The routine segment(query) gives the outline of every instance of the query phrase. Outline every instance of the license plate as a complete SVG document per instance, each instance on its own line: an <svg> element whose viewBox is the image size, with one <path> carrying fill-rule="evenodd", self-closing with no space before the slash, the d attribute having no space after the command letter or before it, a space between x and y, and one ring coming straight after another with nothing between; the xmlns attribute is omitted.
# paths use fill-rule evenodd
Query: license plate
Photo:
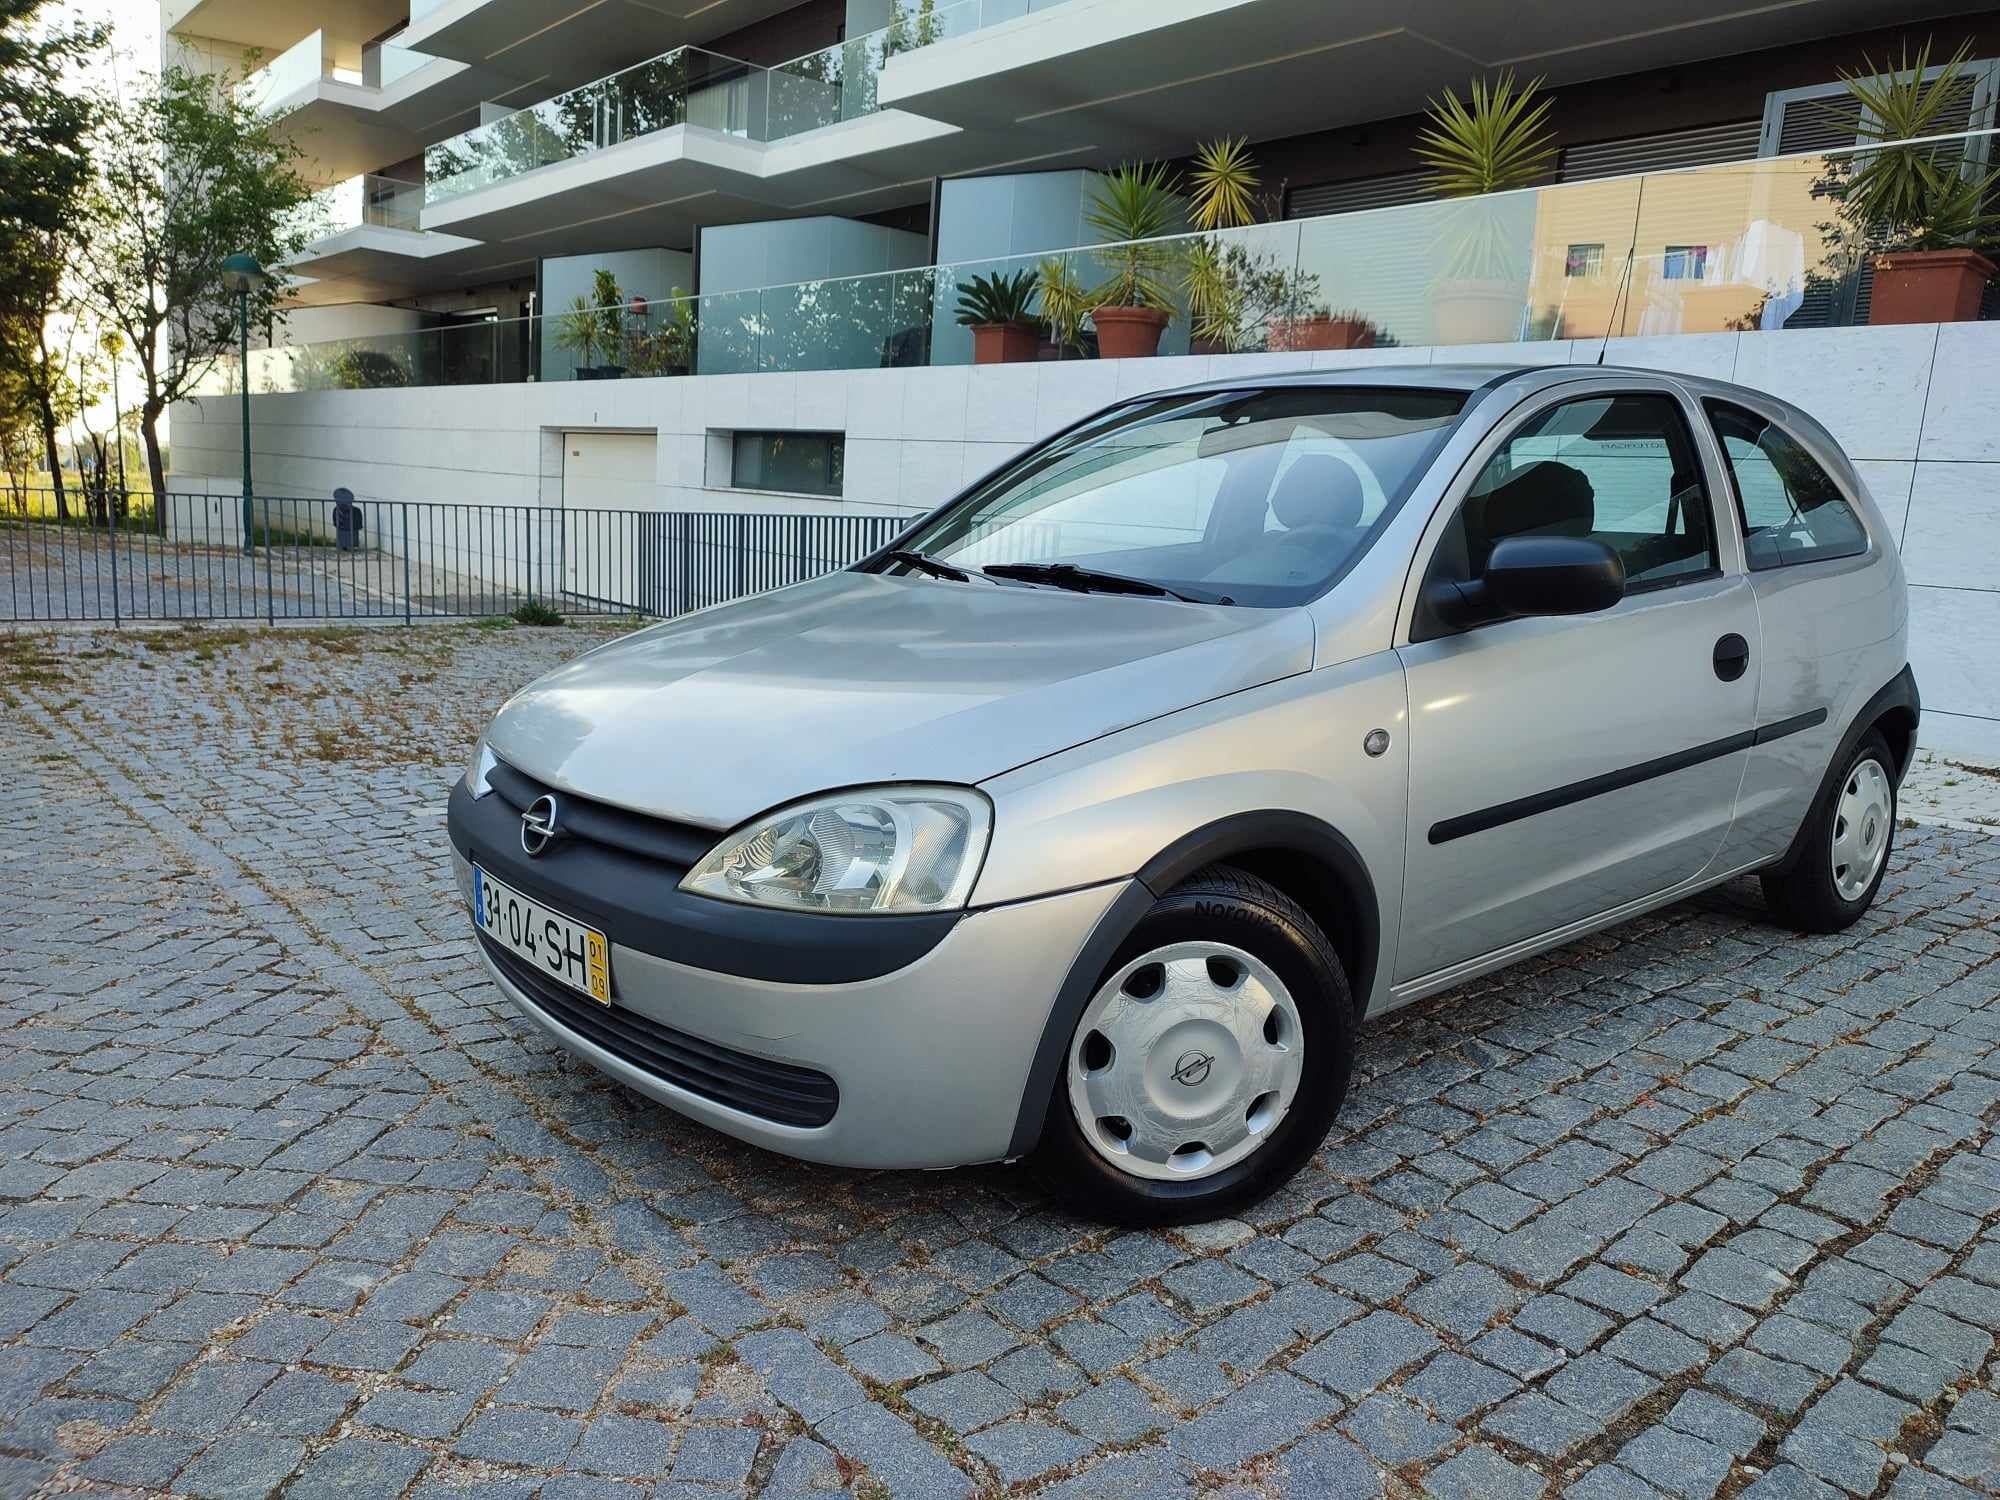
<svg viewBox="0 0 2000 1500"><path fill-rule="evenodd" d="M611 1003L607 940L601 932L545 906L473 866L473 913L477 927L497 944L535 967L537 971L582 993L606 1007Z"/></svg>

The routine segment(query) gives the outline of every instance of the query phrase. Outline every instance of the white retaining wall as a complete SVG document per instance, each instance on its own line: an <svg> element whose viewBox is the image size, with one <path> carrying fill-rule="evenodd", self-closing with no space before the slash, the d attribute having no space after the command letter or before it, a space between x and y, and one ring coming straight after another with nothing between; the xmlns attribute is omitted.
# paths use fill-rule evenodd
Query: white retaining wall
<svg viewBox="0 0 2000 1500"><path fill-rule="evenodd" d="M1229 374L1299 369L1308 356L1292 354L877 371L827 372L253 396L252 420L258 491L320 497L345 484L361 499L560 504L564 431L598 429L657 433L657 502L659 509L916 511L938 503L1027 444L1120 396ZM1841 439L1897 530L1912 586L1912 655L1925 701L1923 742L1936 749L2000 759L2000 322L1612 340L1606 362L1711 374L1775 393L1808 409ZM844 431L847 497L835 503L728 488L726 433L757 429ZM176 486L227 494L241 486L237 398L209 398L173 408L171 431ZM1594 362L1596 340L1518 345L1333 352L1308 357L1320 368L1379 362Z"/></svg>

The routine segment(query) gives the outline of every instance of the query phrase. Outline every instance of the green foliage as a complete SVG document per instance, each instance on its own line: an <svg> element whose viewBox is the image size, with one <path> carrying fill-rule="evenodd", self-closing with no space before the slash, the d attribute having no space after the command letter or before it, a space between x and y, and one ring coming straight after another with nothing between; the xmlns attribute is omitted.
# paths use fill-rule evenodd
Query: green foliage
<svg viewBox="0 0 2000 1500"><path fill-rule="evenodd" d="M1189 177L1191 222L1202 231L1244 226L1256 219L1255 198L1261 180L1248 149L1247 137L1221 139L1198 145Z"/></svg>
<svg viewBox="0 0 2000 1500"><path fill-rule="evenodd" d="M696 342L696 321L693 301L683 289L675 286L656 330L634 331L628 338L628 372L635 376L656 376L686 372L693 367Z"/></svg>
<svg viewBox="0 0 2000 1500"><path fill-rule="evenodd" d="M1269 325L1275 319L1326 316L1328 306L1319 301L1320 283L1318 275L1288 266L1271 250L1258 250L1240 240L1226 243L1216 237L1206 237L1193 243L1185 259L1184 279L1193 336L1230 353L1262 348Z"/></svg>
<svg viewBox="0 0 2000 1500"><path fill-rule="evenodd" d="M1023 269L1009 276L996 272L986 275L976 275L958 285L957 323L964 326L1023 325L1032 323L1037 273Z"/></svg>
<svg viewBox="0 0 2000 1500"><path fill-rule="evenodd" d="M1081 345L1081 325L1091 309L1090 294L1081 283L1070 260L1064 256L1050 256L1041 261L1036 273L1041 319L1049 331L1050 340L1064 348L1074 349Z"/></svg>
<svg viewBox="0 0 2000 1500"><path fill-rule="evenodd" d="M301 212L312 192L298 171L300 150L218 80L170 66L104 106L104 120L92 146L98 171L87 201L74 269L99 318L122 334L144 381L139 420L154 490L166 488L156 423L172 402L194 394L237 339L237 298L224 289L221 263L232 253L247 252L272 271L299 253L308 232ZM286 288L277 274L247 298L252 328L271 323Z"/></svg>
<svg viewBox="0 0 2000 1500"><path fill-rule="evenodd" d="M1511 69L1490 85L1484 77L1471 80L1468 103L1451 90L1429 102L1431 125L1420 133L1416 154L1431 170L1430 183L1441 197L1461 197L1519 189L1543 180L1555 165L1556 152L1547 119L1553 100L1537 96L1542 82L1539 78L1517 89Z"/></svg>
<svg viewBox="0 0 2000 1500"><path fill-rule="evenodd" d="M509 617L516 623L525 626L548 627L562 626L565 622L563 615L553 607L540 601L530 600L517 607Z"/></svg>
<svg viewBox="0 0 2000 1500"><path fill-rule="evenodd" d="M1090 293L1093 306L1142 307L1171 312L1176 306L1170 281L1179 255L1175 245L1155 243L1178 228L1180 205L1174 177L1163 164L1126 163L1097 180L1085 220L1108 244L1096 253L1109 266L1110 276Z"/></svg>
<svg viewBox="0 0 2000 1500"><path fill-rule="evenodd" d="M603 331L603 322L599 310L586 294L578 293L555 320L555 340L558 348L575 352L584 367L595 365L595 353L599 347Z"/></svg>
<svg viewBox="0 0 2000 1500"><path fill-rule="evenodd" d="M600 266L594 270L592 296L597 312L599 327L596 347L603 349L608 363L620 363L626 334L624 295L613 271Z"/></svg>
<svg viewBox="0 0 2000 1500"><path fill-rule="evenodd" d="M2000 219L1988 207L2000 169L1971 170L1966 167L1964 143L1954 141L1932 146L1888 146L1856 154L1839 196L1846 210L1877 250L1928 250L1992 243ZM1962 87L1973 44L1967 40L1932 79L1926 80L1932 48L1927 40L1912 59L1906 44L1899 66L1878 69L1864 56L1862 73L1841 75L1850 97L1861 105L1861 138L1868 143L1893 143L1949 133L1953 127L1947 113Z"/></svg>

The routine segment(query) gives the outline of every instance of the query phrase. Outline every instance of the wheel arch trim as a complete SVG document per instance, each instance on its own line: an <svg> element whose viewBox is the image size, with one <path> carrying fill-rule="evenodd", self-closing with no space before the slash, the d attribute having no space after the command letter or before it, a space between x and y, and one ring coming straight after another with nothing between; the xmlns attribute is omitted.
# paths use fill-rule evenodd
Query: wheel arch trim
<svg viewBox="0 0 2000 1500"><path fill-rule="evenodd" d="M1833 752L1791 842L1783 856L1772 867L1773 874L1793 870L1808 848L1813 811L1819 808L1863 737L1891 713L1908 717L1908 752L1895 772L1899 786L1915 758L1917 729L1921 720L1921 700L1911 667L1907 664L1894 677L1871 696L1851 718Z"/></svg>
<svg viewBox="0 0 2000 1500"><path fill-rule="evenodd" d="M1335 828L1303 812L1270 809L1236 813L1184 834L1153 856L1107 909L1077 955L1053 1000L1029 1068L1007 1156L1028 1155L1040 1140L1072 1034L1109 959L1158 899L1199 869L1243 854L1276 852L1303 857L1322 867L1333 878L1353 924L1351 988L1358 1018L1372 996L1381 964L1380 908L1372 878L1356 847ZM1339 952L1348 955L1339 935L1327 934Z"/></svg>

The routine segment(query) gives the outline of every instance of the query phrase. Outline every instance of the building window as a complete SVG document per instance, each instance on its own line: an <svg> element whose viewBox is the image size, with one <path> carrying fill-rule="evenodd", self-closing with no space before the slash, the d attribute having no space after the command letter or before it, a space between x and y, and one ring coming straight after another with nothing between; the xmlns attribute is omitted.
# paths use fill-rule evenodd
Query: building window
<svg viewBox="0 0 2000 1500"><path fill-rule="evenodd" d="M1603 272L1604 251L1605 247L1603 243L1579 243L1569 245L1566 253L1565 274L1567 278L1600 278Z"/></svg>
<svg viewBox="0 0 2000 1500"><path fill-rule="evenodd" d="M738 432L733 435L732 486L736 488L831 497L842 496L844 478L844 434L822 432Z"/></svg>
<svg viewBox="0 0 2000 1500"><path fill-rule="evenodd" d="M1705 280L1708 247L1704 245L1669 245L1664 248L1662 278L1668 280Z"/></svg>

